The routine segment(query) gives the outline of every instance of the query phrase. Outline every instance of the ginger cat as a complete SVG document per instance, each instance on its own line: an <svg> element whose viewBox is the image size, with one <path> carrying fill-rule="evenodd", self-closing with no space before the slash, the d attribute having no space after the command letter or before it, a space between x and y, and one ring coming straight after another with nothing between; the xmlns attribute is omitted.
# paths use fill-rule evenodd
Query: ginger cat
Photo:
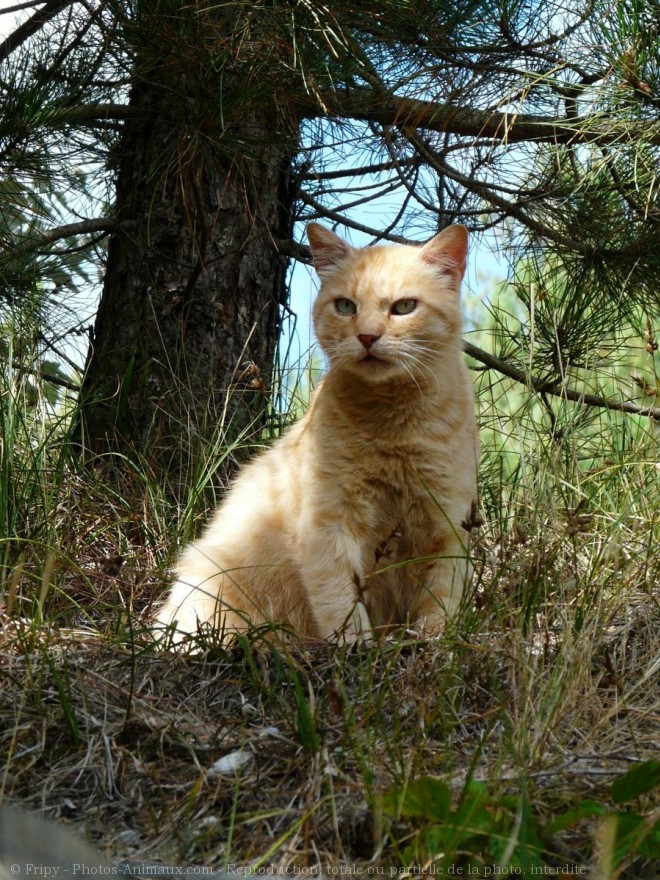
<svg viewBox="0 0 660 880"><path fill-rule="evenodd" d="M319 224L309 224L308 233L317 272L322 283L313 311L316 335L329 361L329 370L315 392L309 411L270 449L244 468L200 539L186 547L177 565L177 580L157 616L160 625L176 624L175 641L208 622L226 637L252 623L275 621L306 638L368 638L394 624L411 623L427 634L439 633L446 617L456 610L471 570L466 548L471 510L476 498L478 444L471 379L462 358L460 291L467 251L467 232L463 226L450 226L422 247L395 245L355 249Z"/></svg>

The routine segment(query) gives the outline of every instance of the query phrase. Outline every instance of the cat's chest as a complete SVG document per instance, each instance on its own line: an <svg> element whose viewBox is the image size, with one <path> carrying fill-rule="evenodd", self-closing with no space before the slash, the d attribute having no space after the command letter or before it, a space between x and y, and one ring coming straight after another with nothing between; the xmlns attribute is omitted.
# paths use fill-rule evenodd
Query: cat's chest
<svg viewBox="0 0 660 880"><path fill-rule="evenodd" d="M374 443L364 447L354 461L352 471L352 478L355 485L361 485L371 493L401 496L427 494L431 484L435 490L439 490L446 476L438 450L423 442L413 442L395 445Z"/></svg>
<svg viewBox="0 0 660 880"><path fill-rule="evenodd" d="M445 476L439 467L425 456L423 450L414 445L397 451L372 449L365 453L356 463L350 478L344 486L344 497L347 509L355 511L382 528L397 528L405 523L410 528L417 528L431 517L432 511L445 494Z"/></svg>
<svg viewBox="0 0 660 880"><path fill-rule="evenodd" d="M430 492L420 477L419 471L404 462L394 465L390 462L378 472L363 467L360 476L345 492L342 507L342 523L347 532L362 541L365 564L373 573L382 566L425 555L443 527L437 514L442 508L441 491Z"/></svg>

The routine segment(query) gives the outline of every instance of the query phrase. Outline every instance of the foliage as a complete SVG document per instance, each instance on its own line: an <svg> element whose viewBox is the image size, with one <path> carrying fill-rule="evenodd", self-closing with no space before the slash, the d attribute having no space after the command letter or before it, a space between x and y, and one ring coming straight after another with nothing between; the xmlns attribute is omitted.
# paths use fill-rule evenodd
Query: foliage
<svg viewBox="0 0 660 880"><path fill-rule="evenodd" d="M609 869L614 873L638 853L653 860L660 845L660 824L630 811L609 811L599 802L582 801L565 812L555 816L548 828L543 828L524 790L524 780L519 795L490 796L485 784L468 779L454 808L451 788L446 783L434 777L421 777L410 782L401 793L395 789L385 794L383 804L385 813L398 819L424 820L422 827L400 855L405 865L433 864L440 874L466 874L476 876L518 875L529 876L560 869L549 861L542 840L550 834L570 828L592 816L599 817L600 828L612 828L611 851L608 855ZM611 798L616 805L633 800L658 786L658 761L645 761L613 780Z"/></svg>
<svg viewBox="0 0 660 880"><path fill-rule="evenodd" d="M1 564L3 568L23 558L32 545L39 554L55 538L50 514L58 500L59 490L71 451L68 446L68 428L71 404L60 370L60 365L44 359L39 330L41 297L35 295L31 301L24 301L15 314L8 309L4 311L5 320L0 327L0 484L0 535L2 539Z"/></svg>

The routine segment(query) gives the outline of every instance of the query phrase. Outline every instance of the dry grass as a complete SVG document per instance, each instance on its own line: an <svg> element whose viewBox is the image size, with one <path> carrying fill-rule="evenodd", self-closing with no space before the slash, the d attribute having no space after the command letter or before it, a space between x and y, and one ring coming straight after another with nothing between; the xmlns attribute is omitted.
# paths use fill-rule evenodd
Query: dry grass
<svg viewBox="0 0 660 880"><path fill-rule="evenodd" d="M116 613L105 617L103 634L91 622L105 613L91 611L84 628L59 627L51 622L63 613L64 594L53 594L50 624L12 614L2 632L1 747L7 759L2 785L4 799L77 826L109 856L220 868L234 865L270 866L284 872L417 868L437 856L440 867L475 865L473 876L486 876L500 850L514 867L521 861L521 831L534 837L547 865L572 865L595 877L655 877L650 859L632 851L612 873L603 873L602 843L595 845L603 822L592 814L555 830L557 817L590 802L616 813L611 797L611 782L636 763L658 757L660 615L642 566L624 590L583 595L584 583L526 612L519 592L539 568L527 538L493 546L485 530L475 549L482 565L475 605L437 642L419 642L410 633L378 646L345 649L324 645L268 644L257 632L227 653L209 644L201 655L183 656L155 651L133 611L133 631L126 629L127 610L145 606L153 585L142 582L128 562L117 572L76 575L60 572L72 599L86 606L92 597ZM477 779L485 783L484 803L493 826L443 856L428 849L438 822L432 808L418 816L405 807L406 786L427 776L446 781L458 805ZM641 814L658 816L658 788L631 805Z"/></svg>

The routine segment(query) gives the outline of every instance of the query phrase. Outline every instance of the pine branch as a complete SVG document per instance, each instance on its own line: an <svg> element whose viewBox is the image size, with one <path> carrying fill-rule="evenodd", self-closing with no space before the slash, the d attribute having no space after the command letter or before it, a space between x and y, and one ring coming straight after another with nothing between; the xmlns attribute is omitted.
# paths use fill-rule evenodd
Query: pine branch
<svg viewBox="0 0 660 880"><path fill-rule="evenodd" d="M596 395L589 394L565 387L563 383L550 381L533 376L501 359L464 340L463 349L468 355L486 366L540 393L551 395L586 405L643 416L656 420L660 420L660 408L650 406L646 407L627 401L614 400Z"/></svg>
<svg viewBox="0 0 660 880"><path fill-rule="evenodd" d="M49 339L41 332L36 333L38 341L45 345L47 349L51 351L60 359L67 363L74 373L80 373L80 365L75 363L72 359L55 344L59 340L71 335L71 331L62 334L55 340ZM77 390L80 386L76 386L71 390Z"/></svg>
<svg viewBox="0 0 660 880"><path fill-rule="evenodd" d="M660 145L660 125L647 119L635 127L610 117L606 120L593 117L556 117L497 112L396 96L379 94L376 90L365 87L354 91L323 93L317 102L311 96L300 93L292 96L292 104L302 118L345 118L377 123L383 126L397 126L404 134L419 129L470 137L476 140L506 144L530 142L561 144L596 144L601 145L641 142L656 146ZM84 104L59 110L53 122L90 125L109 120L123 121L141 115L128 104L110 103ZM310 172L309 178L318 176Z"/></svg>
<svg viewBox="0 0 660 880"><path fill-rule="evenodd" d="M13 362L12 368L17 372L29 375L38 380L44 381L52 385L63 388L76 393L80 391L80 385L72 382L66 378L50 373L42 364L35 368L26 368L17 362Z"/></svg>
<svg viewBox="0 0 660 880"><path fill-rule="evenodd" d="M286 257L290 257L305 264L311 265L313 261L310 248L306 245L288 239L274 241L279 254Z"/></svg>
<svg viewBox="0 0 660 880"><path fill-rule="evenodd" d="M37 377L48 383L58 387L64 388L68 390L76 393L80 391L80 385L72 382L62 377L50 373L42 367L41 369L28 371Z"/></svg>
<svg viewBox="0 0 660 880"><path fill-rule="evenodd" d="M50 123L65 124L93 125L100 122L121 121L143 117L145 113L127 104L109 102L105 103L83 104L59 109L51 116Z"/></svg>
<svg viewBox="0 0 660 880"><path fill-rule="evenodd" d="M45 0L26 0L24 1L0 10L0 15L10 14L30 8L34 8L36 6L41 6Z"/></svg>
<svg viewBox="0 0 660 880"><path fill-rule="evenodd" d="M5 249L5 254L21 254L41 249L60 240L76 236L101 232L107 234L117 231L120 226L115 222L106 218L88 219L54 228L45 232L38 232L30 236L26 236L22 241Z"/></svg>
<svg viewBox="0 0 660 880"><path fill-rule="evenodd" d="M407 239L401 236L392 234L385 234L350 218L345 216L341 213L334 211L321 204L306 193L300 189L298 194L301 200L316 211L320 217L367 234L378 240L388 240L397 243L401 243L405 244L409 243Z"/></svg>
<svg viewBox="0 0 660 880"><path fill-rule="evenodd" d="M660 145L660 127L647 120L643 124L645 136L640 136L640 127L618 122L615 118L603 119L592 117L551 117L528 114L504 113L383 94L378 90L365 87L348 91L321 92L317 100L308 95L293 98L301 115L307 117L330 116L377 122L385 126L398 126L401 130L420 129L490 140L506 144L526 142L544 142L568 144L603 144L637 142L641 140L650 145Z"/></svg>
<svg viewBox="0 0 660 880"><path fill-rule="evenodd" d="M523 208L519 201L513 202L506 198L501 197L494 189L472 176L463 175L438 157L434 153L416 133L411 131L407 136L410 142L425 161L441 176L446 176L478 195L483 199L502 211L504 215L514 217L527 227L542 237L555 242L569 250L576 248L585 253L585 248L581 243L564 237L556 230L530 216Z"/></svg>
<svg viewBox="0 0 660 880"><path fill-rule="evenodd" d="M414 165L417 161L416 157L409 157L391 161L381 162L348 168L341 168L336 170L326 171L328 170L315 171L312 166L303 170L299 176L299 180L322 181L326 181L350 177L357 177L368 174L377 174L383 172L395 170L396 171L404 167Z"/></svg>
<svg viewBox="0 0 660 880"><path fill-rule="evenodd" d="M47 0L44 6L8 36L0 45L0 63L4 60L24 42L41 28L61 11L74 2L74 0Z"/></svg>

